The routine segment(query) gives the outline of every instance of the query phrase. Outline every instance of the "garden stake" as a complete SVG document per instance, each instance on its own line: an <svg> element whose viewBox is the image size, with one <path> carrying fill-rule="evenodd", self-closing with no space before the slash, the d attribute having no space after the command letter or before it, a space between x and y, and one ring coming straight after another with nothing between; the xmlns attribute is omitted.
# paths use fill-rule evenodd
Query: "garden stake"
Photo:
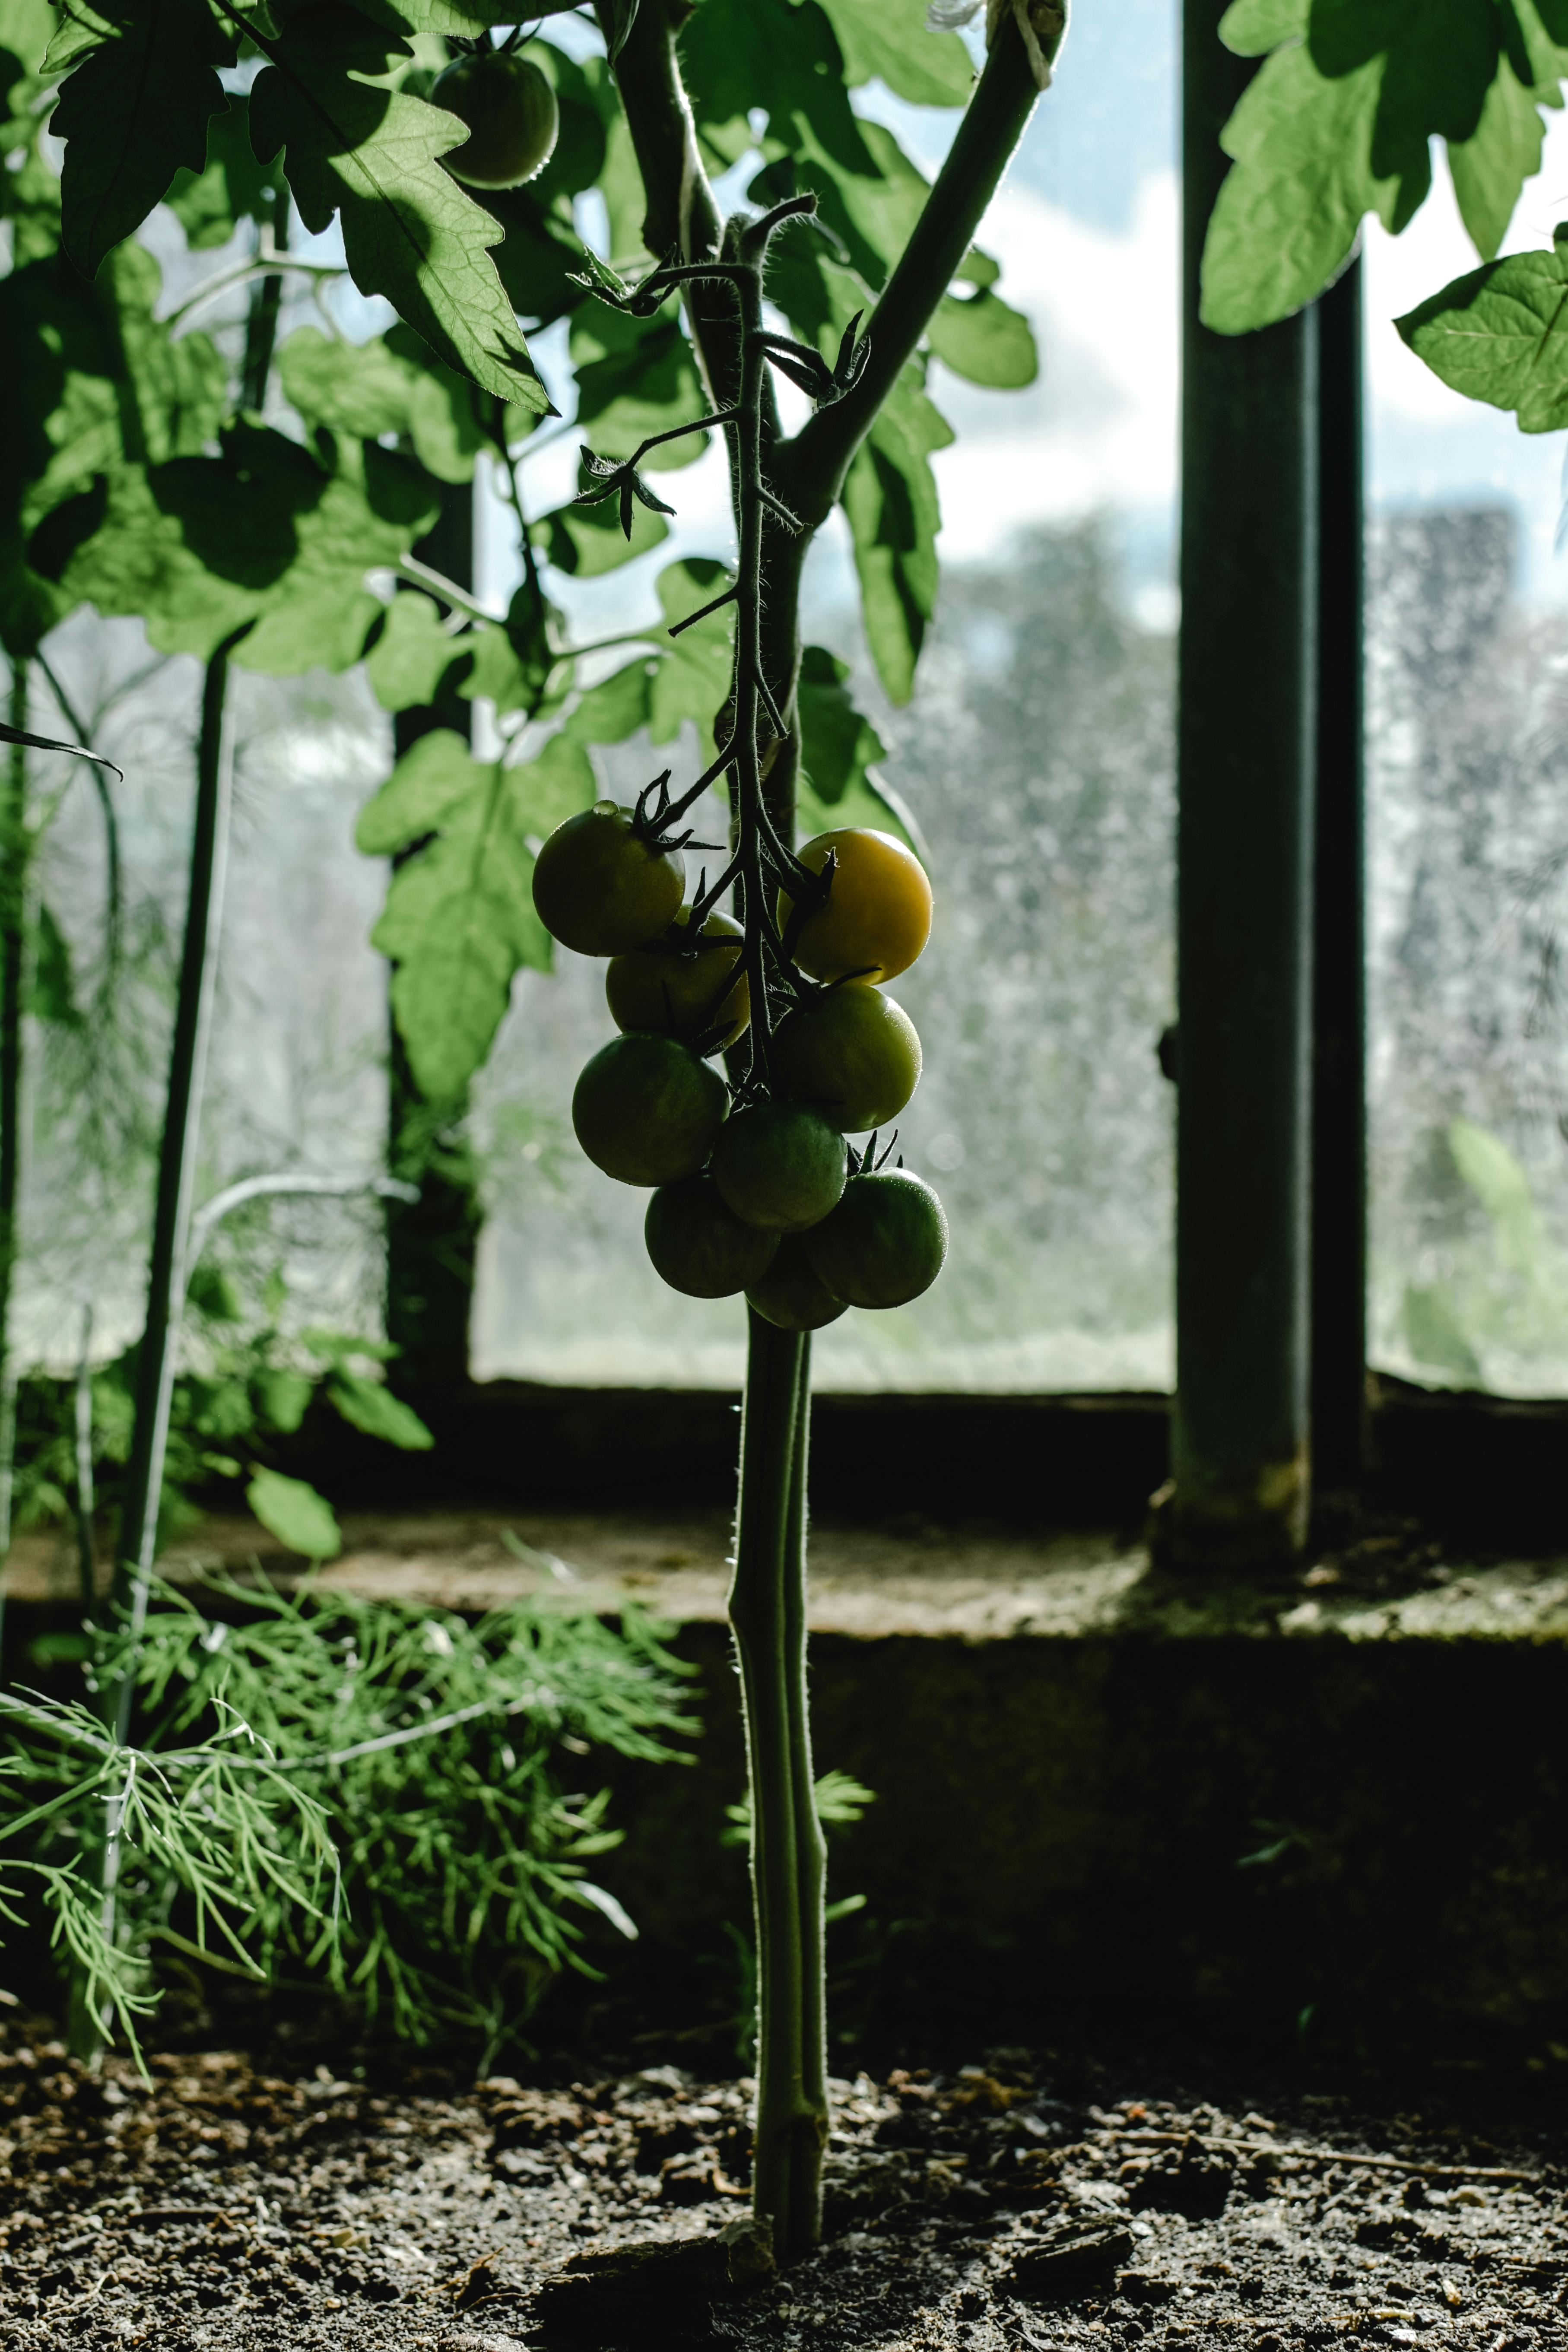
<svg viewBox="0 0 1568 2352"><path fill-rule="evenodd" d="M81 1336L74 1393L74 1423L76 1476L76 1513L81 1598L84 1614L89 1625L95 1621L97 1607L95 1525L95 1486L93 1448L93 1406L91 1379L91 1344L94 1317L90 1303L83 1307Z"/></svg>
<svg viewBox="0 0 1568 2352"><path fill-rule="evenodd" d="M137 1364L133 1434L112 1591L112 1612L136 1638L144 1620L154 1556L174 1374L174 1334L183 1297L182 1270L186 1248L215 971L210 944L221 913L231 787L224 725L229 656L251 626L249 622L223 640L205 666L197 756L197 786L186 914L157 1180L145 1318ZM133 1650L109 1697L107 1715L121 1741L128 1736L134 1684Z"/></svg>
<svg viewBox="0 0 1568 2352"><path fill-rule="evenodd" d="M5 797L0 817L0 854L5 860L0 888L0 1660L3 1656L5 1571L10 1549L15 1468L16 1382L10 1343L11 1307L17 1253L20 1171L28 862L26 823L27 769L26 746L14 740L8 747ZM12 729L26 733L28 713L29 666L17 659L12 668L9 719Z"/></svg>

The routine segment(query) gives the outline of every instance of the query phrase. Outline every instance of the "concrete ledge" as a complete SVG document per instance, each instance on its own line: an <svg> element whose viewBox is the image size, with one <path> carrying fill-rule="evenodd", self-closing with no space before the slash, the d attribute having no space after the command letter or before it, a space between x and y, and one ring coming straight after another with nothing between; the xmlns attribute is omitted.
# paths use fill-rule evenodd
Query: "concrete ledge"
<svg viewBox="0 0 1568 2352"><path fill-rule="evenodd" d="M1153 1570L1144 1551L1106 1531L1020 1534L980 1526L857 1526L821 1520L811 1530L811 1629L868 1639L913 1634L965 1641L1126 1636L1185 1641L1204 1638L1558 1642L1568 1636L1568 1556L1479 1564L1404 1556L1375 1542L1288 1579L1207 1581ZM477 1612L528 1596L612 1609L627 1599L676 1623L723 1622L732 1523L725 1511L501 1513L414 1509L342 1514L345 1550L318 1578L321 1589ZM287 1590L298 1582L301 1565L250 1517L214 1517L163 1556L159 1571L175 1584L193 1584L212 1566L241 1575L258 1570ZM24 1607L71 1608L79 1586L74 1540L34 1532L16 1542L6 1580L7 1599Z"/></svg>
<svg viewBox="0 0 1568 2352"><path fill-rule="evenodd" d="M980 2007L1020 2031L1068 2012L1149 2020L1197 2011L1226 2031L1404 2040L1451 2053L1500 2041L1538 2056L1568 2037L1568 1559L1469 1563L1373 1542L1285 1580L1204 1585L1159 1574L1114 1537L908 1526L858 1528L824 1521L814 1530L813 1677L817 1768L851 1770L879 1793L866 1822L833 1841L834 1891L868 1896L861 1918L834 1931L862 2001L929 2027L931 2008ZM687 1770L586 1761L593 1785L608 1778L627 1840L603 1873L644 1929L636 1966L666 1965L672 1998L710 2007L748 1908L742 1860L719 1839L744 1777L734 1675L723 1615L727 1514L424 1512L345 1515L346 1554L324 1573L327 1587L479 1611L529 1591L613 1609L630 1597L676 1622L705 1733ZM16 1548L9 1639L74 1613L71 1549L34 1538ZM205 1559L289 1570L252 1525L213 1522L164 1564L180 1580Z"/></svg>

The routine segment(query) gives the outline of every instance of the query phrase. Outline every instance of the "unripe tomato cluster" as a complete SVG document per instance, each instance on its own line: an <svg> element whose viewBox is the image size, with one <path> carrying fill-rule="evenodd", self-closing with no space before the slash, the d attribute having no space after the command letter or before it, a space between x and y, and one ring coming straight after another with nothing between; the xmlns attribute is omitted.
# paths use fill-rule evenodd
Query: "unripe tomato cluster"
<svg viewBox="0 0 1568 2352"><path fill-rule="evenodd" d="M822 835L800 852L800 865L827 882L797 916L787 887L779 891L775 924L801 975L799 998L772 1035L770 1090L748 1087L738 1108L712 1056L737 1044L752 1013L741 926L714 910L694 930L681 851L647 835L631 811L606 801L564 822L541 847L532 881L536 911L556 940L580 952L609 959L605 998L620 1033L588 1061L574 1091L573 1123L585 1154L616 1181L652 1189L645 1234L653 1266L675 1290L710 1299L743 1293L756 1311L787 1329L815 1329L856 1306L879 1309L908 1303L933 1283L946 1255L947 1221L934 1191L912 1171L874 1165L871 1148L853 1154L847 1139L888 1127L910 1103L921 1072L921 1045L911 1021L879 984L913 963L929 937L932 895L920 862L892 835L858 827Z"/></svg>

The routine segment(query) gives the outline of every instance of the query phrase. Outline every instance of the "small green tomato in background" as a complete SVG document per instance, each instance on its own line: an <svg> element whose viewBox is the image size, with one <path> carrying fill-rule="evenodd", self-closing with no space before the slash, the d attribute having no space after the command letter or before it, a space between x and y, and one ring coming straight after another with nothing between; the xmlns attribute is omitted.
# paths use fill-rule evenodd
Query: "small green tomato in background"
<svg viewBox="0 0 1568 2352"><path fill-rule="evenodd" d="M764 1319L785 1330L807 1331L822 1328L847 1312L847 1302L834 1294L821 1279L805 1255L803 1235L785 1235L780 1242L772 1265L762 1279L747 1287L747 1301Z"/></svg>
<svg viewBox="0 0 1568 2352"><path fill-rule="evenodd" d="M707 916L699 936L709 944L685 954L660 943L615 956L606 973L605 993L610 1013L621 1031L647 1031L671 1035L713 1053L729 1046L742 1034L749 1022L749 984L744 971L738 969L744 944L741 925L717 909ZM681 908L671 929L681 940L689 936L690 908Z"/></svg>
<svg viewBox="0 0 1568 2352"><path fill-rule="evenodd" d="M467 142L441 157L447 170L467 185L482 190L505 190L523 184L541 171L554 150L559 131L559 111L554 90L538 65L508 51L482 49L454 60L437 78L429 92L429 102L457 115L470 131Z"/></svg>
<svg viewBox="0 0 1568 2352"><path fill-rule="evenodd" d="M922 1059L919 1035L903 1008L873 985L847 981L791 1013L777 1034L776 1068L790 1097L813 1108L843 1132L858 1134L889 1125L909 1104L921 1074Z"/></svg>
<svg viewBox="0 0 1568 2352"><path fill-rule="evenodd" d="M712 1067L675 1040L637 1033L616 1037L592 1057L579 1076L573 1100L573 1125L584 1151L605 1174L633 1186L658 1187L695 1173L707 1160L727 1115L728 1095L724 1081Z"/></svg>
<svg viewBox="0 0 1568 2352"><path fill-rule="evenodd" d="M836 1209L803 1239L803 1250L815 1273L837 1295L861 1308L887 1308L906 1304L930 1288L942 1267L948 1244L947 1219L934 1190L914 1172L899 1168L851 1177Z"/></svg>
<svg viewBox="0 0 1568 2352"><path fill-rule="evenodd" d="M764 1103L743 1109L728 1121L713 1150L713 1173L719 1191L731 1209L746 1223L776 1232L800 1231L817 1223L837 1204L846 1186L847 1155L842 1134L813 1110L784 1104Z"/></svg>
<svg viewBox="0 0 1568 2352"><path fill-rule="evenodd" d="M778 1235L742 1223L725 1203L711 1175L703 1171L657 1190L650 1200L645 1221L645 1239L650 1261L667 1285L687 1296L713 1298L734 1296L764 1278L779 1248Z"/></svg>
<svg viewBox="0 0 1568 2352"><path fill-rule="evenodd" d="M678 914L684 894L685 868L679 850L657 850L636 832L633 812L606 799L566 820L542 845L531 878L534 907L545 927L559 942L584 955L611 957L641 947L663 930Z"/></svg>

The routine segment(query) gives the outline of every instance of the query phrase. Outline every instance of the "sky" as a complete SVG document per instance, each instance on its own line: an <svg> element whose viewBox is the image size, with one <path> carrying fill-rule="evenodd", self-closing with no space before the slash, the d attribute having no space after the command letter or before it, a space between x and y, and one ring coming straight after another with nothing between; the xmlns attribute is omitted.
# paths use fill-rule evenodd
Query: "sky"
<svg viewBox="0 0 1568 2352"><path fill-rule="evenodd" d="M1179 365L1173 9L1166 0L1129 0L1120 11L1076 18L1052 90L1040 105L983 228L980 241L1002 264L1001 291L1031 318L1041 353L1040 378L1024 393L982 391L933 366L930 388L959 436L934 461L944 520L940 552L946 562L993 561L1019 527L1110 509L1120 520L1130 594L1149 621L1172 620ZM1432 197L1399 240L1370 224L1366 242L1369 487L1373 507L1511 501L1521 517L1521 590L1538 604L1568 604L1568 556L1552 549L1563 501L1563 436L1521 436L1511 418L1451 394L1400 343L1392 319L1477 262L1460 225L1439 152ZM679 511L665 554L729 552L728 507L719 451L662 482ZM1551 117L1543 173L1526 191L1504 249L1542 247L1568 205L1568 114ZM569 591L574 623L598 634L632 624L647 605L643 566ZM904 105L873 84L856 104L890 125L928 172L940 163L956 117ZM848 550L841 530L829 530L812 555L806 595L821 610L841 603L849 590ZM540 511L573 494L576 441L568 436L527 466L529 499ZM482 577L499 596L515 575L505 516L495 512L481 545ZM547 378L561 363L549 335L538 346Z"/></svg>

